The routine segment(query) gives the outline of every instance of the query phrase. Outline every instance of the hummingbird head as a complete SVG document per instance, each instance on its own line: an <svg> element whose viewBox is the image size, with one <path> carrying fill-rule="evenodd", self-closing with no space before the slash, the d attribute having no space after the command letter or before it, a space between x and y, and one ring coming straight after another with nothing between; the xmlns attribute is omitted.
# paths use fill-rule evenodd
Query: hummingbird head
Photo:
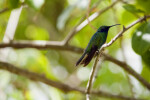
<svg viewBox="0 0 150 100"><path fill-rule="evenodd" d="M104 26L98 27L100 28L96 31L101 32L108 32L109 28L113 27L114 26L119 25L121 24L116 24L114 25L108 26Z"/></svg>

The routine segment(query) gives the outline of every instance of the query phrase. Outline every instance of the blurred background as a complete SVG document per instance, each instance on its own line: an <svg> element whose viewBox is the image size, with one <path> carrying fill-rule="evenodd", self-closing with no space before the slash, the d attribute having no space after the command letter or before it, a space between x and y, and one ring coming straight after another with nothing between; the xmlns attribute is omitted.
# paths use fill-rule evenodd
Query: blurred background
<svg viewBox="0 0 150 100"><path fill-rule="evenodd" d="M120 24L126 26L129 25L141 17L150 13L150 0L0 0L0 43L8 43L12 41L22 41L20 40L29 41L34 41L38 40L47 41L63 41L78 25L78 30L75 31L76 34L70 38L69 45L81 48L85 48L87 45L91 37L101 25L106 25ZM76 68L75 65L76 61L78 60L82 53L71 51L66 50L44 49L42 50L34 48L27 48L17 49L9 47L10 48L0 48L0 59L3 61L8 62L23 69L26 69L32 72L44 75L48 78L52 80L57 81L64 83L73 87L82 88L86 88L87 83L89 79L90 72L94 62L94 58L91 62L87 67L82 67ZM146 80L150 83L150 24L149 19L145 22L140 23L124 33L125 34L109 47L105 49L105 53L121 61L125 62L129 65ZM75 91L67 93L55 88L40 82L35 82L28 79L22 76L13 74L4 70L0 70L0 100L85 100L85 95ZM106 61L102 61L101 68L97 71L97 76L93 85L93 90L101 90L105 92L117 95L122 95L126 96L131 97L143 98L147 100L150 100L150 91L146 88L139 82L133 77L128 75L121 67L109 61L105 60ZM110 29L107 39L107 43L116 35L123 29L121 25ZM120 100L118 99L107 98L103 97L91 96L91 100ZM92 22L87 23L87 17ZM106 11L102 11L107 7ZM96 13L98 15L95 19ZM98 12L103 12L99 14ZM81 23L84 21L86 23Z"/></svg>

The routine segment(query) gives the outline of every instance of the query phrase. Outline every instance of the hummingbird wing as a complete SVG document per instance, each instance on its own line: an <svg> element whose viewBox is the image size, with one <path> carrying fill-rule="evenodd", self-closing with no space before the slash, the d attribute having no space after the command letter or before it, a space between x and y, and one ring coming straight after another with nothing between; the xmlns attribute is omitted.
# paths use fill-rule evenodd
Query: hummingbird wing
<svg viewBox="0 0 150 100"><path fill-rule="evenodd" d="M94 47L93 45L90 51L91 52L86 52L86 50L78 61L77 60L76 66L81 65L79 64L83 64L84 67L89 64L89 63L92 59L95 53L98 49L98 46L94 45Z"/></svg>
<svg viewBox="0 0 150 100"><path fill-rule="evenodd" d="M97 31L92 37L89 43L88 44L88 45L85 50L83 54L79 60L77 61L76 66L81 65L79 64L83 64L83 66L85 66L89 64L93 57L95 53L99 48L99 44L101 44L101 39L102 41L101 36Z"/></svg>

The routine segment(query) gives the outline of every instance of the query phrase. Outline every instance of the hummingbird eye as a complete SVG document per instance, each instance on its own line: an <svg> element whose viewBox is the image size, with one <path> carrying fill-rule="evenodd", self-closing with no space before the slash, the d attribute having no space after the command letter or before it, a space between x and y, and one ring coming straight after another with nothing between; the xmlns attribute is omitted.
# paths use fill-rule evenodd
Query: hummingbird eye
<svg viewBox="0 0 150 100"><path fill-rule="evenodd" d="M104 26L101 30L101 32L107 31L106 30L106 28Z"/></svg>

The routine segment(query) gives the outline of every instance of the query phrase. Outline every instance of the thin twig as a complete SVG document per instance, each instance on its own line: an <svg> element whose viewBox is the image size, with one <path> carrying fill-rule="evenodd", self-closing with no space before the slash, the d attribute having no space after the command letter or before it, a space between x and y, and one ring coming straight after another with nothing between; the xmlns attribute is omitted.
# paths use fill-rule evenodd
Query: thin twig
<svg viewBox="0 0 150 100"><path fill-rule="evenodd" d="M23 42L19 41L21 42L4 43L0 43L0 48L8 47L21 48L25 48L29 47L31 48L46 49L50 48L52 49L63 50L74 51L72 52L82 53L83 51L83 49L72 46L65 46L62 44L58 44L62 42L52 42L42 41L44 42L38 41L34 41L30 43L30 41L21 41ZM105 46L103 49L109 46L114 42L121 36L122 36L122 34L135 25L147 19L148 18L150 18L150 15L148 15L140 18L136 21L129 25L128 27L124 28L124 30L120 32L107 44ZM126 71L132 75L138 80L145 86L149 89L150 89L150 87L149 83L145 80L137 73L131 68L128 70L128 68L124 68ZM37 43L40 42L42 43Z"/></svg>
<svg viewBox="0 0 150 100"><path fill-rule="evenodd" d="M97 30L91 23L89 19L90 8L91 0L89 0L89 4L88 4L86 17L89 25L95 32Z"/></svg>
<svg viewBox="0 0 150 100"><path fill-rule="evenodd" d="M134 97L134 93L133 89L134 87L131 81L129 74L125 71L125 76L126 74L127 81L129 85L130 93L131 91L131 96ZM127 62L124 49L124 44L123 43L124 37L123 36L119 39L121 51L122 51L123 60L126 62ZM116 14L116 10L117 9L113 8L114 18L115 22L118 23L119 23L118 18L117 17L119 16L115 16ZM117 29L118 33L120 29L119 28L118 26Z"/></svg>
<svg viewBox="0 0 150 100"><path fill-rule="evenodd" d="M72 51L78 53L82 53L83 51L83 49L75 47L76 46L63 45L63 43L62 42L54 41L39 41L41 40L37 41L30 41L24 40L26 41L22 40L19 40L21 41L11 41L11 43L0 43L0 48L12 47L15 48L19 49L24 48L30 48L45 49L52 49L59 50Z"/></svg>
<svg viewBox="0 0 150 100"><path fill-rule="evenodd" d="M110 42L106 44L104 48L108 47L109 46L113 43L120 37L124 34L123 33L130 29L132 27L139 23L144 21L148 18L150 18L150 15L149 15L142 17L137 20L136 21L132 23L128 26L125 28L123 25L123 30L116 35Z"/></svg>
<svg viewBox="0 0 150 100"><path fill-rule="evenodd" d="M99 57L101 56L103 49L104 51L103 46L99 51L99 53L96 58L94 64L90 73L91 73L90 76L90 77L87 84L86 93L88 95L90 95L90 93L92 86L93 82L94 78L93 80L96 70L98 61L99 61Z"/></svg>
<svg viewBox="0 0 150 100"><path fill-rule="evenodd" d="M105 44L100 48L99 53L97 56L92 69L91 71L90 78L87 85L87 91L86 92L89 96L91 88L94 76L97 65L97 64L102 53L105 48L111 46L118 38L122 36L122 34L132 27L133 26L140 22L145 21L143 20L147 20L145 19L149 17L145 16L141 18L128 26L127 28L123 27L123 31L119 32L109 43ZM123 67L129 71L129 73L131 73L136 76L138 76L139 79L143 79L144 78L140 78L142 77L129 67L127 66L125 66ZM142 81L143 86L144 84L150 91L150 85L147 81L143 80L139 80Z"/></svg>
<svg viewBox="0 0 150 100"><path fill-rule="evenodd" d="M64 42L63 40L64 44L68 44L68 43L72 38L75 34L85 27L88 23L88 21L86 20L84 21L80 24L75 26L74 28L67 36L64 40ZM102 10L96 12L89 17L89 20L92 21L97 18L97 17L101 15L108 10L114 6L119 2L122 0L118 0L116 1L109 6L105 8ZM82 20L84 20L83 17Z"/></svg>
<svg viewBox="0 0 150 100"><path fill-rule="evenodd" d="M91 100L89 98L90 96L91 89L93 85L93 82L94 82L96 75L99 69L100 68L96 67L96 65L95 65L92 67L92 70L90 74L89 80L87 84L87 87L86 87L86 100ZM99 65L101 67L101 63L102 63L103 59L100 60L100 62L99 62L100 64ZM98 61L99 59L96 58L95 62ZM95 64L95 63L94 63Z"/></svg>
<svg viewBox="0 0 150 100"><path fill-rule="evenodd" d="M25 77L31 80L41 82L53 87L54 87L61 90L65 92L76 91L81 92L79 93L85 94L85 93L84 89L77 88L71 87L70 86L63 83L51 80L47 78L43 75L38 74L33 72L28 71L24 69L22 69L11 64L5 62L1 62L0 60L0 69L8 71L14 74L20 75ZM126 100L143 100L141 99L133 98L125 96L117 95L115 95L101 91L91 91L91 94L96 95L101 97L112 98L116 98Z"/></svg>
<svg viewBox="0 0 150 100"><path fill-rule="evenodd" d="M5 12L10 10L7 8L3 8L5 9L0 10L0 14L4 13Z"/></svg>
<svg viewBox="0 0 150 100"><path fill-rule="evenodd" d="M77 26L76 24L72 30L71 28L71 30L67 36L64 40L63 43L66 45L68 45L69 40L74 36L71 36L77 32L76 29L84 20L86 17L86 13L80 20L77 24ZM90 12L100 4L102 0L99 0L98 2L94 4L92 8L91 8L89 12Z"/></svg>
<svg viewBox="0 0 150 100"><path fill-rule="evenodd" d="M114 98L115 100L116 96L117 95L110 95L107 93L99 91L92 91L91 94L94 94L100 96L101 93L103 95L101 97L105 96L103 97ZM122 96L118 96L119 99L124 100L137 100L137 98L129 98L125 97L125 98ZM138 99L141 100L147 100L145 99Z"/></svg>
<svg viewBox="0 0 150 100"><path fill-rule="evenodd" d="M51 80L47 78L43 75L38 74L33 72L28 71L24 69L22 69L11 64L5 62L1 62L0 60L0 69L6 70L12 73L26 77L34 81L37 81L42 82L48 85L52 86L61 90L65 92L74 91L78 91L83 92L79 89L73 88L69 86L62 83Z"/></svg>

